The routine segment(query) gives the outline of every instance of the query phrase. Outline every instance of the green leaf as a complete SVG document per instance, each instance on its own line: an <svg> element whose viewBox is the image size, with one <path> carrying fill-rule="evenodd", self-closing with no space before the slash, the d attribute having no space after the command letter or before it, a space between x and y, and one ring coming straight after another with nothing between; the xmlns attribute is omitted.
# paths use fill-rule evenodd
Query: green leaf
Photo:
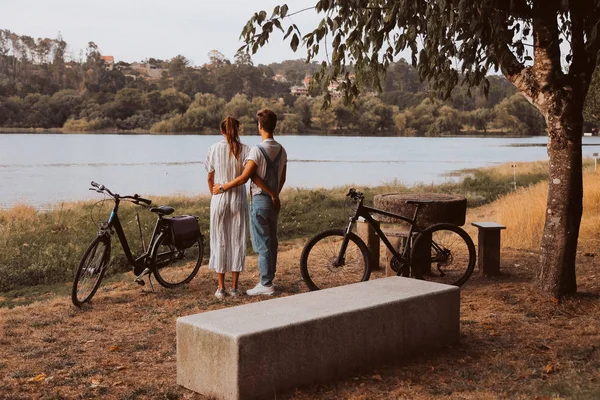
<svg viewBox="0 0 600 400"><path fill-rule="evenodd" d="M297 34L294 34L292 37L290 44L291 49L295 52L297 50L299 43L299 38Z"/></svg>
<svg viewBox="0 0 600 400"><path fill-rule="evenodd" d="M264 24L262 28L263 28L263 33L271 32L272 30L272 28L273 22L271 22L269 21Z"/></svg>
<svg viewBox="0 0 600 400"><path fill-rule="evenodd" d="M292 32L294 28L293 24L292 26L290 26L285 34L283 39L285 40Z"/></svg>
<svg viewBox="0 0 600 400"><path fill-rule="evenodd" d="M273 11L271 17L272 20L275 16L279 14L280 10L280 6L276 6Z"/></svg>
<svg viewBox="0 0 600 400"><path fill-rule="evenodd" d="M275 25L281 32L285 32L284 31L282 27L281 23L278 19L274 19L273 21L272 19L273 25Z"/></svg>

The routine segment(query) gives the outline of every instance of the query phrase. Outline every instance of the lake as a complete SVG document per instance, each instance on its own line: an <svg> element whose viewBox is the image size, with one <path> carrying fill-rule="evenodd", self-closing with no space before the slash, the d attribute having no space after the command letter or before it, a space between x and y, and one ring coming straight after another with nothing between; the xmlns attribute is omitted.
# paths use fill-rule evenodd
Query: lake
<svg viewBox="0 0 600 400"><path fill-rule="evenodd" d="M0 134L0 208L10 207L17 203L26 203L42 209L59 202L99 198L98 194L88 191L89 181L94 180L121 194L163 195L182 194L186 195L209 194L203 162L209 146L219 140L221 136L190 135L178 136L91 134L72 135L60 134ZM453 179L447 175L457 170L511 162L547 160L546 137L510 138L462 138L453 137L431 138L399 137L280 136L276 138L286 147L289 160L286 186L310 188L361 185L376 185L396 181L410 186L419 183L438 183ZM584 157L600 150L600 137L584 137ZM242 136L242 141L251 146L260 142L260 136Z"/></svg>

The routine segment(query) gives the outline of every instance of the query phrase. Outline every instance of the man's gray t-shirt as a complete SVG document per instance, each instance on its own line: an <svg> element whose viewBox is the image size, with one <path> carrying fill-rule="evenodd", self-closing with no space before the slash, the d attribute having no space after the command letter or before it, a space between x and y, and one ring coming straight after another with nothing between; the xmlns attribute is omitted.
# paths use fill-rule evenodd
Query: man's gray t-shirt
<svg viewBox="0 0 600 400"><path fill-rule="evenodd" d="M265 150L270 160L274 160L277 156L281 148L281 156L279 164L278 178L278 182L281 182L283 170L287 163L287 154L283 146L273 139L269 138L260 143L261 147ZM249 153L245 161L244 165L250 160L254 161L257 166L257 172L258 176L264 179L266 175L267 164L263 154L257 146L251 148ZM262 190L252 182L250 187L252 195L256 195L262 193ZM280 188L272 188L277 190Z"/></svg>

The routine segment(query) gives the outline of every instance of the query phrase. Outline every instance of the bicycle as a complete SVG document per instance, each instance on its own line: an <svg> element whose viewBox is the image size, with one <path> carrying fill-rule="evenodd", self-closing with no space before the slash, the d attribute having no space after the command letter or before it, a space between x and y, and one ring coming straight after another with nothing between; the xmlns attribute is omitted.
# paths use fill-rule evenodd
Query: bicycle
<svg viewBox="0 0 600 400"><path fill-rule="evenodd" d="M368 248L362 239L352 231L353 224L361 217L370 225L391 253L390 268L400 276L406 276L459 286L465 283L473 272L476 258L475 247L471 238L463 229L456 225L448 223L434 224L418 233L415 228L420 206L432 201L409 200L405 203L415 205L414 216L410 217L396 214L363 205L364 195L352 188L346 196L357 205L346 229L331 229L320 232L310 239L303 249L300 260L301 275L310 290L314 290L368 280L371 273L368 255ZM395 249L371 215L377 214L403 221L409 225L404 246L402 251Z"/></svg>
<svg viewBox="0 0 600 400"><path fill-rule="evenodd" d="M194 278L200 268L203 256L203 237L198 227L197 216L176 216L169 218L164 217L174 213L174 209L168 206L150 207L151 200L143 198L137 194L124 196L112 192L105 186L92 181L90 190L106 195L114 201L114 205L107 221L100 224L98 233L83 255L74 278L72 290L72 301L75 306L80 307L91 300L101 283L110 260L112 234L116 233L126 258L131 265L135 278L134 282L144 286L144 277L153 275L162 287L171 288L188 283ZM158 216L147 249L145 245L138 214L135 214L142 244L143 254L134 259L118 215L120 201L128 201L148 209Z"/></svg>

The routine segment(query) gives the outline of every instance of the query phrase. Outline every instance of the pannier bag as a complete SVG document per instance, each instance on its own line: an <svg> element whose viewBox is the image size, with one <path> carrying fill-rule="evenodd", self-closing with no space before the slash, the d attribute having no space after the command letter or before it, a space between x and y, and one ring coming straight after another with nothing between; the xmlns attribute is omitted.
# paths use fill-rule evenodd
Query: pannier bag
<svg viewBox="0 0 600 400"><path fill-rule="evenodd" d="M182 250L186 249L194 245L197 241L201 234L199 226L196 217L191 215L179 215L168 219L171 229L171 240L177 249Z"/></svg>

